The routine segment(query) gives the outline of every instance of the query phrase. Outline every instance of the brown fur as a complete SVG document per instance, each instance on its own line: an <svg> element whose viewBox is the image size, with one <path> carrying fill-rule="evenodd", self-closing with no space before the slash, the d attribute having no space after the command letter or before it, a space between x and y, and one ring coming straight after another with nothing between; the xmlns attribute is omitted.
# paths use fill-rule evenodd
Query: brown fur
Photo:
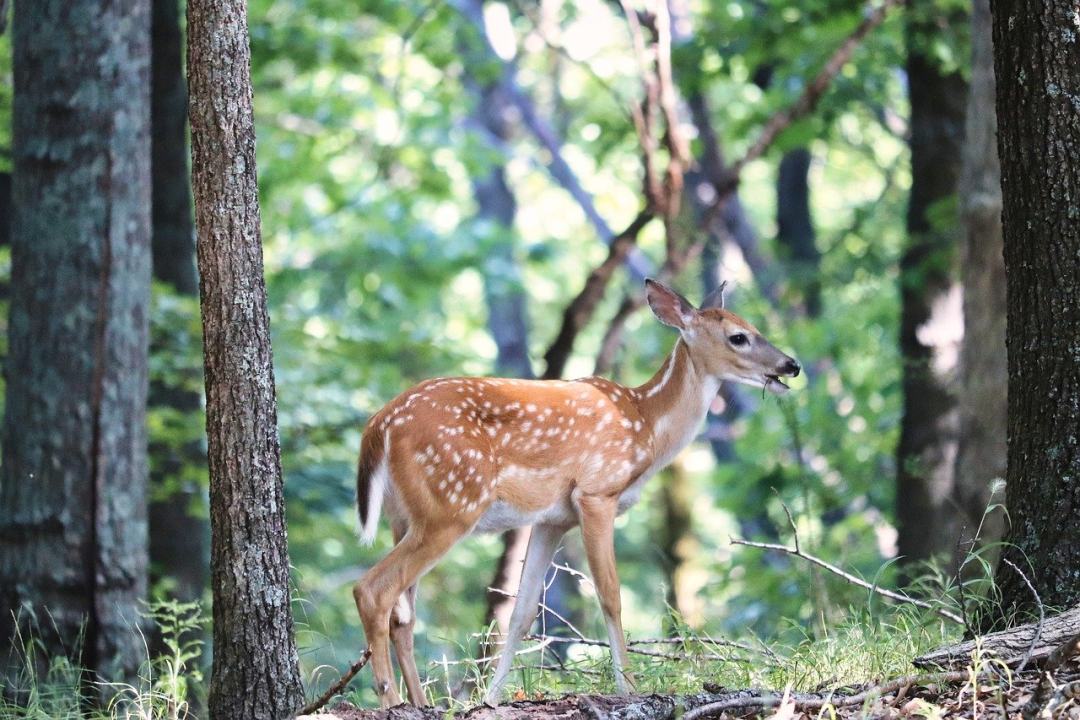
<svg viewBox="0 0 1080 720"><path fill-rule="evenodd" d="M513 648L535 615L538 585L559 537L572 525L580 525L591 571L607 624L620 689L626 690L625 650L620 617L619 585L614 559L613 522L635 499L641 484L691 440L723 378L767 385L766 374L787 374L794 362L763 339L753 326L724 309L698 310L668 289L654 284L648 287L650 305L661 320L680 329L682 336L657 374L640 387L630 388L597 376L574 381L528 381L492 378L443 378L422 382L391 401L370 419L364 434L358 473L358 505L362 524L369 521L370 504L385 479L385 509L395 531L396 547L354 586L354 596L370 647L377 692L384 707L401 701L391 681L389 642L392 636L413 704L424 703L410 646L416 581L459 539L475 529L497 531L516 526L536 524L505 649L488 700L494 702L509 669ZM753 337L745 347L733 347L728 338L736 331Z"/></svg>

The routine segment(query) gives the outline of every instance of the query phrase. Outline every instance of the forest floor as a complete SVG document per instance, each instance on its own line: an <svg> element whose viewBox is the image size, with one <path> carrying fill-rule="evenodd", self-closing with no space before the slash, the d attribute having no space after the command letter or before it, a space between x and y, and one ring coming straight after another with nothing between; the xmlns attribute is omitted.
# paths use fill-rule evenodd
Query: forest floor
<svg viewBox="0 0 1080 720"><path fill-rule="evenodd" d="M1056 718L1080 719L1080 658L1073 658L1060 665L1053 674L1053 684L1040 689L1046 674L1035 664L1019 673L990 662L976 678L973 667L939 675L937 680L902 679L876 686L835 688L814 693L787 693L782 691L736 690L708 686L694 695L648 695L625 697L602 695L569 695L557 698L519 699L496 708L479 706L452 715L471 720L523 720L527 718L581 720L653 720L709 718L768 718L772 720L795 720L799 718L964 718L970 720ZM446 709L402 706L383 711L364 710L342 702L320 717L326 720L425 720L448 717Z"/></svg>

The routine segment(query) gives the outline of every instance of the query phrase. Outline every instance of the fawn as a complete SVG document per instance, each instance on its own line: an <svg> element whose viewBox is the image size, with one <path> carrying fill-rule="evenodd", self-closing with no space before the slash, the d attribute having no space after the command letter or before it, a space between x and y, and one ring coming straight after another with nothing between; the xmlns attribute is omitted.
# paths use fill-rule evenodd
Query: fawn
<svg viewBox="0 0 1080 720"><path fill-rule="evenodd" d="M497 704L519 644L535 619L545 572L563 534L580 524L588 563L606 623L618 691L628 693L627 660L614 548L614 519L637 500L643 484L693 439L724 379L783 393L789 389L779 378L799 375L801 365L768 342L752 325L723 308L723 286L698 308L660 282L646 280L646 298L656 318L680 332L672 352L658 372L644 384L633 389L597 376L571 381L532 381L490 378L442 378L422 382L394 399L371 417L363 433L358 473L358 508L364 542L373 541L380 514L385 508L396 544L391 551L355 584L353 594L369 646L376 691L384 708L402 702L394 684L389 645L392 640L411 703L421 706L426 701L412 653L417 581L460 539L473 532L497 532L533 526L508 633L485 702Z"/></svg>

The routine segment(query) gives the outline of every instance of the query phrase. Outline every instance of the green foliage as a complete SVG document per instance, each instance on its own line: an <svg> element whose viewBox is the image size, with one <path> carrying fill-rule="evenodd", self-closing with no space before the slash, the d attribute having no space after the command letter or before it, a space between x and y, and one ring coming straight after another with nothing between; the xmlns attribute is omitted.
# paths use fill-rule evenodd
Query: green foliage
<svg viewBox="0 0 1080 720"><path fill-rule="evenodd" d="M485 324L484 283L517 276L528 300L530 355L539 361L567 303L606 252L581 212L545 171L546 152L518 126L508 142L494 145L468 125L475 96L465 82L465 71L482 83L500 68L475 56L476 32L449 2L251 0L249 8L267 287L270 303L299 645L311 689L325 686L364 649L350 585L390 547L388 532L369 550L355 542L354 472L365 418L412 383L429 376L491 373L496 350ZM894 585L894 452L901 413L897 270L909 178L905 138L905 28L947 17L950 33L938 33L925 52L948 69L964 69L967 56L962 0L913 3L914 17L896 12L861 45L810 117L790 127L764 159L745 168L740 194L768 257L780 257L775 238L775 166L783 150L806 145L816 158L810 174L824 308L817 319L790 313L803 292L780 261L773 263L782 301L779 309L762 299L738 251L726 249L724 272L735 281L730 306L803 361L809 372L783 400L743 393L750 408L732 427L735 460L719 466L701 442L683 458L696 498L691 533L700 550L689 562L701 618L677 626L679 662L634 655L641 690L698 690L702 681L810 688L836 673L849 683L897 672L909 656L946 636L940 624L905 611L884 611L857 589L792 560L729 544L730 536L790 539L784 504L793 510L803 548L883 585ZM618 228L634 216L641 203L639 148L627 108L642 92L623 19L612 2L558 3L556 11L516 0L507 6L519 82L563 139L565 157L611 226ZM843 0L796 4L786 0L727 0L694 4L694 35L674 49L674 75L684 95L703 92L728 159L739 157L771 115L794 100L864 13L864 2ZM477 537L460 544L421 583L416 650L436 699L477 667L468 663L483 625L484 590L499 550L498 538ZM664 560L657 542L656 480L617 527L625 620L631 639L668 633ZM156 286L152 322L151 382L160 387L201 392L201 342L196 301ZM206 485L206 469L187 449L205 443L202 410L178 411L157 405L149 413L153 468L169 477L161 493ZM127 699L146 698L154 717L181 717L180 700L199 684L194 646L178 639L167 659ZM644 312L630 319L616 376L629 384L642 381L661 364L675 337ZM604 649L573 647L564 662L585 674L523 670L518 679L527 693L610 687ZM478 221L470 180L502 165L519 204L515 228L508 235ZM79 713L77 671L60 663L27 685L70 691L36 696L37 717ZM589 375L605 324L629 285L619 280L580 339L567 374ZM604 635L595 600L585 584L575 621L590 638ZM747 636L779 648L772 659L754 642L748 652L694 638ZM0 149L10 141L10 81L0 82ZM519 268L497 267L488 258L494 244L512 242ZM642 234L640 246L658 266L664 242L655 225ZM701 297L695 265L676 281L690 298ZM187 609L173 607L178 638L193 629ZM0 78L10 75L9 35L0 37ZM947 232L957 213L942 207L934 229ZM565 555L580 562L579 538L567 537ZM955 604L956 588L943 577L934 595L947 589ZM9 276L7 250L0 250L0 272ZM374 697L365 689L355 699L369 705Z"/></svg>
<svg viewBox="0 0 1080 720"><path fill-rule="evenodd" d="M43 657L41 643L36 637L19 635L11 640L18 662L17 672L8 678L7 687L0 686L0 717L10 720L103 720L115 718L150 720L185 720L192 716L190 700L203 690L203 678L199 665L206 622L197 603L155 602L148 606L144 617L153 632L160 633L164 654L145 660L136 683L121 683L89 678L86 671L64 657ZM73 639L72 654L76 656L84 638ZM90 698L108 697L103 707Z"/></svg>

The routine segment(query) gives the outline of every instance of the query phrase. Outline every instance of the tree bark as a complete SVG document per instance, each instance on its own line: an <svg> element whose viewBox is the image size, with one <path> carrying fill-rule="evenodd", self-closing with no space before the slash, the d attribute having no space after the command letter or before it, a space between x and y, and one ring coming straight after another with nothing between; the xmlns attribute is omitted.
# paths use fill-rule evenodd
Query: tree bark
<svg viewBox="0 0 1080 720"><path fill-rule="evenodd" d="M1046 657L1063 642L1080 632L1080 605L1060 614L1046 618L1044 623L1033 622L1006 630L990 633L976 638L940 648L914 659L913 664L920 668L963 668L971 665L973 652L978 652L983 659L998 658L1013 667L1030 652L1030 657L1034 662Z"/></svg>
<svg viewBox="0 0 1080 720"><path fill-rule="evenodd" d="M183 75L179 0L153 0L151 15L151 127L152 247L154 279L170 284L179 295L198 295L198 279L195 269L195 247L186 140L186 85ZM177 483L176 477L187 465L205 466L206 459L201 447L188 444L176 446L160 441L151 443L151 501L149 509L151 579L169 578L171 595L183 601L200 600L209 578L209 530L205 514L205 488L197 483ZM202 410L200 393L152 382L149 400L151 407L168 407L193 417Z"/></svg>
<svg viewBox="0 0 1080 720"><path fill-rule="evenodd" d="M963 230L961 276L963 287L964 340L962 348L959 405L960 433L955 473L957 493L969 537L981 529L979 542L983 545L999 541L1003 523L1002 512L986 514L994 481L1006 477L1006 423L1008 375L1005 342L1006 295L1001 223L1000 167L997 154L991 17L989 0L974 0L972 20L972 65L960 192Z"/></svg>
<svg viewBox="0 0 1080 720"><path fill-rule="evenodd" d="M1065 0L1050 0L1035 5L1014 0L1000 0L993 4L994 52L997 85L998 145L1002 174L1004 255L1007 281L1008 416L1007 505L1011 524L1004 555L1024 569L1046 605L1064 607L1080 602L1080 474L1080 260L1080 112L1080 46L1076 43L1075 4ZM1006 607L1031 608L1036 604L1022 578L1004 563L996 575Z"/></svg>
<svg viewBox="0 0 1080 720"><path fill-rule="evenodd" d="M2 469L0 473L0 637L14 638L13 613L19 615L24 632L30 624L47 657L67 655L100 679L133 679L144 653L138 631L140 606L146 591L146 410L149 283L150 277L149 3L144 0L39 0L15 5L13 28L14 61L12 271Z"/></svg>
<svg viewBox="0 0 1080 720"><path fill-rule="evenodd" d="M957 190L961 162L966 84L959 72L945 74L928 52L943 30L923 19L932 15L921 0L911 4L906 34L908 49L907 70L911 103L911 140L912 183L907 218L908 241L900 263L901 326L900 345L903 358L904 409L897 453L897 510L899 552L907 565L955 550L959 516L956 506L954 471L957 448L958 417L954 392L958 340L962 331L959 288L955 281L956 235L945 211ZM945 18L941 21L956 24L957 18Z"/></svg>
<svg viewBox="0 0 1080 720"><path fill-rule="evenodd" d="M288 559L274 380L262 258L246 5L244 0L189 0L187 11L192 163L203 327L210 482L211 574L213 593L213 666L208 704L210 717L285 718L302 705L303 698L290 604Z"/></svg>

